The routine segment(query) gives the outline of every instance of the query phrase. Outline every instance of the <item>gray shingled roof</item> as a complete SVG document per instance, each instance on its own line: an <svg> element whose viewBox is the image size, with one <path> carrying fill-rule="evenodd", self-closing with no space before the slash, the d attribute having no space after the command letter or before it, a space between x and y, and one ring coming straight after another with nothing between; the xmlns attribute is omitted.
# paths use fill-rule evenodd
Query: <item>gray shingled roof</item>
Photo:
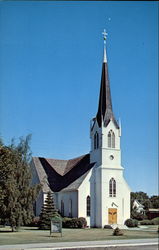
<svg viewBox="0 0 159 250"><path fill-rule="evenodd" d="M87 172L80 177L65 188L60 191L68 191L77 190L80 186L90 171L89 169Z"/></svg>
<svg viewBox="0 0 159 250"><path fill-rule="evenodd" d="M70 190L76 190L81 184L87 175L89 171L94 165L94 163L90 163L90 156L91 155L87 154L73 159L67 160L50 159L39 157L33 157L33 164L37 173L39 179L42 184L43 182L43 191L46 192L48 191L49 187L55 192Z"/></svg>

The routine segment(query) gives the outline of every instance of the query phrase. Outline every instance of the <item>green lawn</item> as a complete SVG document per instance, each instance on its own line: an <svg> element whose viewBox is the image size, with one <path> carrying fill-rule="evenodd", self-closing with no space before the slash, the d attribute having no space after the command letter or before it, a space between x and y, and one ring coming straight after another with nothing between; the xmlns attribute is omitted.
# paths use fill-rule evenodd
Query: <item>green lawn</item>
<svg viewBox="0 0 159 250"><path fill-rule="evenodd" d="M63 229L63 236L61 237L55 236L57 237L50 237L49 235L49 231L42 231L35 228L26 228L28 227L23 228L18 232L13 232L9 231L9 227L4 228L0 228L0 245L24 244L33 243L42 243L63 242L76 241L109 240L123 239L152 238L158 237L157 231L157 227L156 225L156 229L154 232L142 231L132 230L134 231L125 230L121 230L125 233L124 234L123 236L112 236L112 234L113 230L109 229Z"/></svg>

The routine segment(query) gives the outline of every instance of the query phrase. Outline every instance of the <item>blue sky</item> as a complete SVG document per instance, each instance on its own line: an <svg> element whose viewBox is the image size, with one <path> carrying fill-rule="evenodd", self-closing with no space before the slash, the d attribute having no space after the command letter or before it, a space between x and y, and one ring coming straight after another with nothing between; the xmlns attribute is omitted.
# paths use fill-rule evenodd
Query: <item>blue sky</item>
<svg viewBox="0 0 159 250"><path fill-rule="evenodd" d="M149 195L157 193L157 115L158 47L158 29L157 2L152 1L146 2L121 2L98 2L83 2L59 1L37 2L8 1L0 3L0 118L0 134L7 145L13 137L17 138L32 133L31 147L34 156L41 156L50 158L69 159L89 152L90 148L89 127L90 119L96 115L98 102L103 53L103 45L102 32L105 27L108 33L107 46L108 64L114 112L117 120L120 116L122 123L122 137L121 141L122 153L122 164L125 168L125 176L132 190L133 191L146 191Z"/></svg>

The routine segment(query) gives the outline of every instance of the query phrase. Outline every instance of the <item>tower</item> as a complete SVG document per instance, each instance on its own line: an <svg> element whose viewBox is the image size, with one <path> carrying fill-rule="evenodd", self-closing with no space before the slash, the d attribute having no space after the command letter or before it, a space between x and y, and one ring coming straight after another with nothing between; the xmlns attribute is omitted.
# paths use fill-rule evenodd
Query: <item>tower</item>
<svg viewBox="0 0 159 250"><path fill-rule="evenodd" d="M91 185L91 226L102 227L107 224L123 224L126 219L130 217L130 189L127 184L123 176L123 171L124 169L121 165L121 150L120 146L121 128L116 120L113 112L109 78L108 73L108 68L106 48L106 44L107 34L105 29L103 33L104 39L104 54L102 67L102 71L100 91L98 109L96 117L92 119L90 129L91 146L90 157L90 163L96 162L95 166L92 172Z"/></svg>

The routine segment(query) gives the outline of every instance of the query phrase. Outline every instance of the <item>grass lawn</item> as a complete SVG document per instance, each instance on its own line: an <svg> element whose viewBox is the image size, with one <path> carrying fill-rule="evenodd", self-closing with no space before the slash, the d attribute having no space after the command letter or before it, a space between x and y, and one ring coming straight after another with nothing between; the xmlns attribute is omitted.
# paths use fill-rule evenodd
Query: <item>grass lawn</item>
<svg viewBox="0 0 159 250"><path fill-rule="evenodd" d="M24 227L18 232L13 232L9 231L9 227L4 228L0 228L0 245L24 244L35 243L47 243L60 242L87 241L106 240L127 239L148 238L153 238L158 237L157 229L156 225L156 230L153 232L143 231L131 230L133 231L126 230L122 230L124 234L123 236L112 236L112 234L113 230L109 229L63 229L63 236L61 237L56 236L54 237L50 237L49 235L49 231L45 231L39 230L35 228L30 228Z"/></svg>

